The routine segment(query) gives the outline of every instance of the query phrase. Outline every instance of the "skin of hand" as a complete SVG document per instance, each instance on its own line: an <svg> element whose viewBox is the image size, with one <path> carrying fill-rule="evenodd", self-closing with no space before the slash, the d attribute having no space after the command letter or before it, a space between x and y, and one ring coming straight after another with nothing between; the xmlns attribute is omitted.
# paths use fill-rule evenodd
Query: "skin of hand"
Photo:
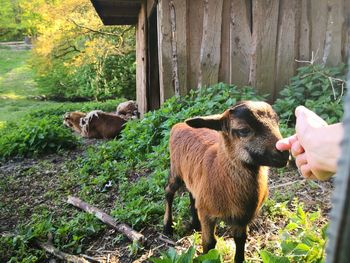
<svg viewBox="0 0 350 263"><path fill-rule="evenodd" d="M292 155L295 157L296 164L301 174L306 178L313 179L325 180L332 176L336 172L337 160L340 155L340 142L343 136L343 128L341 123L329 125L321 118L313 112L302 106L296 108L295 114L297 118L296 127L296 134L290 137L281 140L276 143L276 148L282 151L285 150L291 150Z"/></svg>

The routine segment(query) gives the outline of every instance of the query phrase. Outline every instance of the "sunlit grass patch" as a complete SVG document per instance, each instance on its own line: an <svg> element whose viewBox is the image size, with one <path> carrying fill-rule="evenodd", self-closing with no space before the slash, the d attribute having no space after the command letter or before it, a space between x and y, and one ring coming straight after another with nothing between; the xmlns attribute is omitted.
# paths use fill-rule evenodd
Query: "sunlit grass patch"
<svg viewBox="0 0 350 263"><path fill-rule="evenodd" d="M13 100L24 99L25 97L26 96L19 95L15 93L11 92L9 93L2 93L0 97L2 99L9 99Z"/></svg>

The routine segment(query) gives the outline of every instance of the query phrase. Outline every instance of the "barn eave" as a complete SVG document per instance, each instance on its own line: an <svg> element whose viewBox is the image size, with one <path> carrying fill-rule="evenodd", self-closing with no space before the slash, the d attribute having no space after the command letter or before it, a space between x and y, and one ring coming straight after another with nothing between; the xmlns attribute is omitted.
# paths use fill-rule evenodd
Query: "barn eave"
<svg viewBox="0 0 350 263"><path fill-rule="evenodd" d="M91 0L94 7L102 21L104 25L136 25L138 20L138 16L141 6L141 0L123 0L119 1L115 0Z"/></svg>

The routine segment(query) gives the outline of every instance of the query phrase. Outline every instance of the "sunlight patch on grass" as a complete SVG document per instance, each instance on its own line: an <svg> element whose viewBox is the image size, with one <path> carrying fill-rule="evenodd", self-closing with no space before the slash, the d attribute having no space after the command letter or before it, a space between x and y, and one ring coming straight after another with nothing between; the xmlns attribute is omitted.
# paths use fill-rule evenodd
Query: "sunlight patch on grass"
<svg viewBox="0 0 350 263"><path fill-rule="evenodd" d="M3 129L5 126L5 121L0 121L0 129Z"/></svg>
<svg viewBox="0 0 350 263"><path fill-rule="evenodd" d="M2 99L10 99L14 100L23 99L25 98L25 96L14 94L16 93L3 93L1 96Z"/></svg>

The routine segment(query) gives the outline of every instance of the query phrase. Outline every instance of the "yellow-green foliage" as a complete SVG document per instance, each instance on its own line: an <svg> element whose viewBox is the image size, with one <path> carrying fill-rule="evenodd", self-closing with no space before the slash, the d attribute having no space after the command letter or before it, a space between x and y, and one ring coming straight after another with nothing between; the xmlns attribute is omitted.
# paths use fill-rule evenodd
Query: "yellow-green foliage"
<svg viewBox="0 0 350 263"><path fill-rule="evenodd" d="M0 8L1 18L3 13L7 15L0 20L0 35L1 33L1 20L8 21L13 15L12 9L17 10L16 17L18 21L17 27L24 27L25 34L31 36L33 41L33 56L32 63L38 75L37 80L42 92L51 95L66 97L83 96L98 99L125 96L131 99L135 97L135 31L133 26L123 26L105 27L98 16L89 0L54 0L50 1L38 0L31 1L27 0L5 0L7 8Z"/></svg>

